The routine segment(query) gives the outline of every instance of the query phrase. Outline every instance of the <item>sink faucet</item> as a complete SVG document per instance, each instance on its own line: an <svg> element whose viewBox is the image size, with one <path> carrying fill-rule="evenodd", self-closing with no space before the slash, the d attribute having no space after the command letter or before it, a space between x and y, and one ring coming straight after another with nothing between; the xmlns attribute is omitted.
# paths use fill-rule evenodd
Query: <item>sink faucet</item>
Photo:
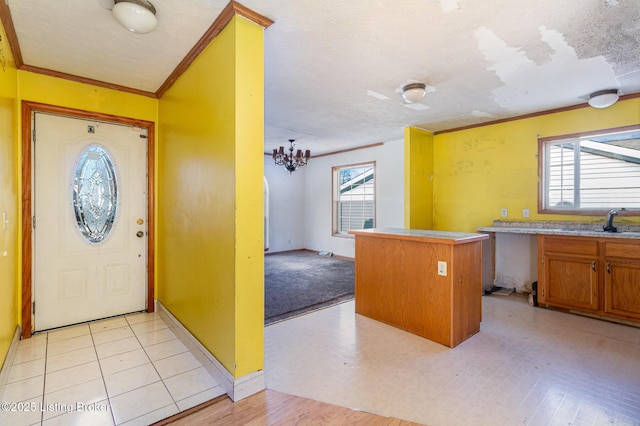
<svg viewBox="0 0 640 426"><path fill-rule="evenodd" d="M618 211L614 209L613 209L611 210L610 210L607 216L607 222L603 229L606 232L617 232L617 228L613 225L614 216L618 215Z"/></svg>

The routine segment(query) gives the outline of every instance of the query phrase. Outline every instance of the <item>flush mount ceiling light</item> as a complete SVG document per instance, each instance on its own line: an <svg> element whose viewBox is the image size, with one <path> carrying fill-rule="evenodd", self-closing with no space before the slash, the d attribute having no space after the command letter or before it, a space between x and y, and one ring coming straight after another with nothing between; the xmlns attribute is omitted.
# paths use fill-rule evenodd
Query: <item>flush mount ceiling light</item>
<svg viewBox="0 0 640 426"><path fill-rule="evenodd" d="M421 102L424 97L426 93L426 85L423 83L411 83L406 85L402 89L402 96L404 100L408 103L416 103Z"/></svg>
<svg viewBox="0 0 640 426"><path fill-rule="evenodd" d="M588 102L591 107L598 108L606 108L612 105L619 100L618 89L608 89L595 92L591 94Z"/></svg>
<svg viewBox="0 0 640 426"><path fill-rule="evenodd" d="M156 9L148 0L115 0L115 4L112 11L119 23L130 31L139 34L146 34L153 30L157 24Z"/></svg>

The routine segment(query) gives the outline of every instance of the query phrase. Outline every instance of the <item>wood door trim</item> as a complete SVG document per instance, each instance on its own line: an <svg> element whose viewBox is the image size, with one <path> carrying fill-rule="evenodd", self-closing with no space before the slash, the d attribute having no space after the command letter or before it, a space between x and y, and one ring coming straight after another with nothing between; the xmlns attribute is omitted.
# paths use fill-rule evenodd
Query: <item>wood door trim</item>
<svg viewBox="0 0 640 426"><path fill-rule="evenodd" d="M235 15L241 16L265 28L267 28L275 22L267 17L261 15L237 2L232 0L225 7L207 30L176 67L155 93L155 97L160 99L166 92L191 65L195 60L229 23Z"/></svg>
<svg viewBox="0 0 640 426"><path fill-rule="evenodd" d="M33 258L33 229L32 225L33 209L33 187L32 165L33 130L31 116L33 112L40 112L60 115L80 119L89 119L144 128L147 132L147 226L148 230L147 253L147 312L154 312L155 268L155 127L155 122L125 117L27 101L22 101L22 158L21 162L22 176L22 283L22 304L21 308L22 322L22 338L30 338L34 328L32 312Z"/></svg>

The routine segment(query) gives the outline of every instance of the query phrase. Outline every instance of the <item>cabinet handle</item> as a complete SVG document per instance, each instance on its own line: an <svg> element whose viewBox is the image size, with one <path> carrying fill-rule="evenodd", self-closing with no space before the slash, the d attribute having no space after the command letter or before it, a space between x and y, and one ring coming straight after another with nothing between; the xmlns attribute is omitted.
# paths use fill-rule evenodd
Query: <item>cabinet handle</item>
<svg viewBox="0 0 640 426"><path fill-rule="evenodd" d="M596 270L596 261L592 261L591 267L593 272L597 271Z"/></svg>
<svg viewBox="0 0 640 426"><path fill-rule="evenodd" d="M608 274L611 274L611 267L610 262L606 262L606 270Z"/></svg>

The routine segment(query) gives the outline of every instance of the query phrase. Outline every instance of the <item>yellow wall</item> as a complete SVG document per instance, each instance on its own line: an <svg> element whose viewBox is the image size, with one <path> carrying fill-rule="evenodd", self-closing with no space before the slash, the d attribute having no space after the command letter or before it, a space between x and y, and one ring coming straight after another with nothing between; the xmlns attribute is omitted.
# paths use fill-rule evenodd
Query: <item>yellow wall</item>
<svg viewBox="0 0 640 426"><path fill-rule="evenodd" d="M0 33L2 40L0 44L0 366L2 366L16 329L18 322L19 309L17 272L18 210L18 175L17 140L18 134L17 71L10 50L4 29L0 23ZM3 212L7 212L9 222L5 230Z"/></svg>
<svg viewBox="0 0 640 426"><path fill-rule="evenodd" d="M559 220L591 222L602 221L605 217L550 215L537 213L538 179L538 136L546 137L636 124L640 123L640 98L617 102L614 106L600 110L588 107L454 132L434 135L434 229L467 232L475 232L476 227L490 225L494 219L502 219L499 212L503 207L508 209L508 220L552 221ZM639 216L625 218L622 214L615 221L619 223L639 223ZM522 219L522 208L530 209L530 219Z"/></svg>
<svg viewBox="0 0 640 426"><path fill-rule="evenodd" d="M263 28L237 15L159 101L160 135L158 149L159 163L158 232L161 237L158 248L158 298L195 337L215 356L235 378L263 369L264 348L263 303L263 237L262 208L264 103L263 90Z"/></svg>
<svg viewBox="0 0 640 426"><path fill-rule="evenodd" d="M433 229L433 184L432 180L433 168L433 134L416 128L407 127L404 131L405 146L404 151L404 176L404 227L412 229Z"/></svg>
<svg viewBox="0 0 640 426"><path fill-rule="evenodd" d="M119 116L157 122L158 100L148 97L72 81L19 70L18 75L20 99L47 104Z"/></svg>
<svg viewBox="0 0 640 426"><path fill-rule="evenodd" d="M262 370L264 366L264 203L263 192L264 162L264 28L241 18L236 18L236 74L235 171L236 177L235 190L236 204L235 239L236 243L235 318L235 364L236 368L235 377L240 377L253 371Z"/></svg>

